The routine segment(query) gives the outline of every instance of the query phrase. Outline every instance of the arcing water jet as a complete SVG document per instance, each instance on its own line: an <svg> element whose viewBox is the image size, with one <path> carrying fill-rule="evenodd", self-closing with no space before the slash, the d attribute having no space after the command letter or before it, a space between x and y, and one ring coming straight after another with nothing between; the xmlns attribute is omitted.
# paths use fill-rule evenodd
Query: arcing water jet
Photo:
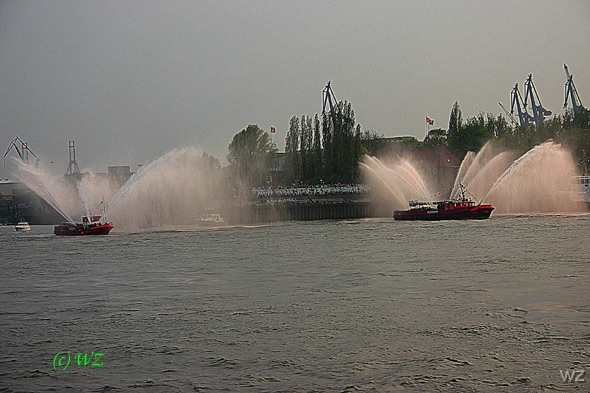
<svg viewBox="0 0 590 393"><path fill-rule="evenodd" d="M109 201L110 213L110 219L125 225L138 226L146 226L166 224L195 224L200 215L209 209L218 209L223 202L221 187L221 169L209 158L204 156L201 151L191 147L171 151L144 167L126 182Z"/></svg>
<svg viewBox="0 0 590 393"><path fill-rule="evenodd" d="M15 160L20 181L42 198L51 206L63 217L69 222L73 221L70 215L74 210L75 203L70 188L63 179L60 179L45 171L41 168L20 160Z"/></svg>
<svg viewBox="0 0 590 393"><path fill-rule="evenodd" d="M430 193L420 175L412 165L407 160L402 160L390 166L387 165L375 157L366 157L365 162L361 164L367 178L372 183L372 195L378 200L378 204L384 205L392 208L396 208L407 205L408 201L413 199L430 200Z"/></svg>
<svg viewBox="0 0 590 393"><path fill-rule="evenodd" d="M19 178L30 188L45 200L69 221L84 214L96 213L101 214L96 209L106 204L109 210L109 220L115 222L117 229L167 224L195 224L197 218L208 210L217 209L223 202L221 186L221 169L216 161L206 156L196 148L189 147L172 151L147 165L134 175L121 187L107 177L97 174L85 173L75 187L64 180L25 163L19 164Z"/></svg>
<svg viewBox="0 0 590 393"><path fill-rule="evenodd" d="M570 180L575 173L575 165L569 152L560 145L549 141L535 147L514 161L514 153L507 151L500 151L490 144L486 144L477 154L468 153L462 163L455 179L452 193L437 199L457 198L457 185L460 183L466 186L467 190L478 199L493 203L496 208L496 213L572 213L581 211L581 207L563 196L560 192L568 189ZM372 185L373 195L390 210L407 208L408 201L416 198L416 188L409 186L417 181L424 185L423 190L429 189L417 171L411 172L404 167L411 164L406 160L385 164L375 157L367 157L362 166L368 182ZM426 198L422 195L417 196L423 200L429 200L433 197Z"/></svg>
<svg viewBox="0 0 590 393"><path fill-rule="evenodd" d="M570 213L582 211L581 207L569 199L563 196L561 192L568 189L572 178L575 174L575 165L570 153L561 146L550 141L534 147L515 161L500 175L484 197L496 201L499 213L528 213L532 212L553 213Z"/></svg>

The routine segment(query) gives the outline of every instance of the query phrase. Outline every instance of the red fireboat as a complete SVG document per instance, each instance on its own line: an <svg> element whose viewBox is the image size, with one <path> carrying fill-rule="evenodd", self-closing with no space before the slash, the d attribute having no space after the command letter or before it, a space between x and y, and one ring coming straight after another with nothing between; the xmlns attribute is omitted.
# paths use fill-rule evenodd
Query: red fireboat
<svg viewBox="0 0 590 393"><path fill-rule="evenodd" d="M98 215L93 215L89 217L85 216L82 217L82 222L64 222L59 225L54 226L54 234L57 235L73 236L86 235L108 235L114 226L112 222L105 221L101 221L102 216Z"/></svg>
<svg viewBox="0 0 590 393"><path fill-rule="evenodd" d="M465 197L465 188L460 184L462 195L460 199L452 200L446 200L439 202L429 202L409 201L410 210L398 210L394 211L393 218L396 220L453 220L476 219L488 219L495 208L490 204L482 204L482 202L477 203L470 199Z"/></svg>

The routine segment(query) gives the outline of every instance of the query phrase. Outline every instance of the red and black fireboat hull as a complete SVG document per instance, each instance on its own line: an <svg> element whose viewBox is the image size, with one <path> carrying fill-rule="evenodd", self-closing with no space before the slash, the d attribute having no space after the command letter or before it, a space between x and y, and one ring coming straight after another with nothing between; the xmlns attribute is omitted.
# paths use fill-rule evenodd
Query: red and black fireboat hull
<svg viewBox="0 0 590 393"><path fill-rule="evenodd" d="M62 236L72 236L95 235L108 235L114 227L113 223L108 222L108 223L86 226L82 224L74 223L63 223L54 227L54 234Z"/></svg>
<svg viewBox="0 0 590 393"><path fill-rule="evenodd" d="M445 209L413 209L401 211L394 211L393 218L396 220L424 220L428 221L445 220L489 219L494 208L492 205L479 205L468 207Z"/></svg>

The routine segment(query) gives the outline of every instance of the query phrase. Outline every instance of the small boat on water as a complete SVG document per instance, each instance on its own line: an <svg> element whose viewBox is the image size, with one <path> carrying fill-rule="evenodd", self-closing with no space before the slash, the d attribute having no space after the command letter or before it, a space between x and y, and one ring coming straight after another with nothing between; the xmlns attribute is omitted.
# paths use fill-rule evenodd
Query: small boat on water
<svg viewBox="0 0 590 393"><path fill-rule="evenodd" d="M94 215L89 217L85 216L82 217L82 222L64 222L59 225L54 226L54 234L63 236L92 235L108 235L109 233L114 227L113 222L102 221L102 216Z"/></svg>
<svg viewBox="0 0 590 393"><path fill-rule="evenodd" d="M561 195L565 196L572 201L577 203L584 204L590 209L590 171L589 167L590 161L584 151L581 163L581 174L570 178L570 187L565 191L557 192Z"/></svg>
<svg viewBox="0 0 590 393"><path fill-rule="evenodd" d="M454 220L477 219L488 219L495 208L490 204L486 204L478 203L466 197L464 187L460 185L462 195L460 199L449 200L445 200L438 202L431 202L409 201L410 210L398 210L394 211L393 218L396 220Z"/></svg>
<svg viewBox="0 0 590 393"><path fill-rule="evenodd" d="M15 230L18 231L30 231L31 228L29 223L25 221L19 221L15 226Z"/></svg>
<svg viewBox="0 0 590 393"><path fill-rule="evenodd" d="M204 226L220 226L225 224L225 220L222 218L220 214L216 213L209 213L205 214L202 214L198 220L197 221L199 225Z"/></svg>
<svg viewBox="0 0 590 393"><path fill-rule="evenodd" d="M559 192L568 197L571 201L579 203L585 203L590 208L590 175L584 174L586 175L572 176L571 181L572 186L570 190Z"/></svg>

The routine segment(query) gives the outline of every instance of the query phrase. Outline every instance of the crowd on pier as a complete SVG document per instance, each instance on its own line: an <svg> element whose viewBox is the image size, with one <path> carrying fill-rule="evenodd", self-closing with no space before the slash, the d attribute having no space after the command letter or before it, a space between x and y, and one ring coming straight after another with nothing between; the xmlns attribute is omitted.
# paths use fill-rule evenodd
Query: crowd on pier
<svg viewBox="0 0 590 393"><path fill-rule="evenodd" d="M320 185L294 186L285 187L281 186L275 187L271 186L265 187L257 187L252 189L252 191L257 198L285 198L300 197L323 196L335 196L358 195L366 194L370 192L370 188L368 185L356 184L324 184Z"/></svg>

